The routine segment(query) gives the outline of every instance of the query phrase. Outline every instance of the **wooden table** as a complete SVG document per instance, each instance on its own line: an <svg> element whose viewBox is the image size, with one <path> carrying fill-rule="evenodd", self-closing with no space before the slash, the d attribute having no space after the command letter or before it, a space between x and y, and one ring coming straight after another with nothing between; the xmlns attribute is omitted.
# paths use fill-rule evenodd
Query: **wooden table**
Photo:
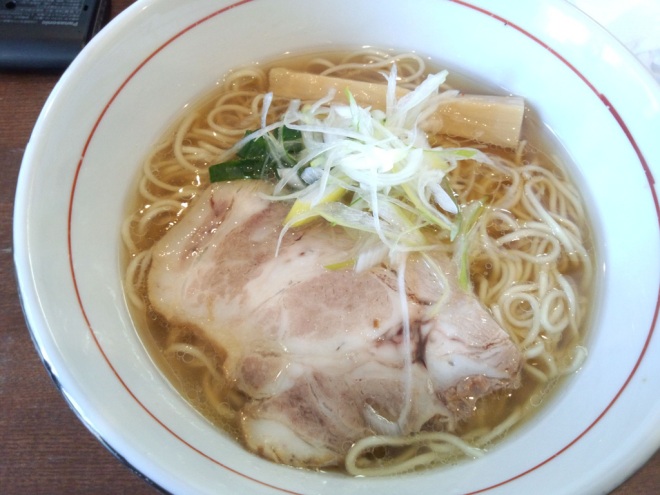
<svg viewBox="0 0 660 495"><path fill-rule="evenodd" d="M0 281L0 361L0 494L67 494L84 493L105 494L155 494L155 490L105 449L75 416L53 385L35 350L23 318L13 271L12 214L15 186L21 160L32 128L43 104L60 74L22 73L0 73L0 206ZM656 454L643 468L614 492L618 495L627 494L651 495L660 493L660 454ZM130 4L130 0L111 0L111 15L115 15Z"/></svg>

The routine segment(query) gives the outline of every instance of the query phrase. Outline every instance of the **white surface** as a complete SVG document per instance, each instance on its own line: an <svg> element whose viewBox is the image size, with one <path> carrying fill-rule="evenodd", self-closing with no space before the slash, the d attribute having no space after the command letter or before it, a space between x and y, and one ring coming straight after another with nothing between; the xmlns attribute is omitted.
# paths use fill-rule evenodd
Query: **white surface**
<svg viewBox="0 0 660 495"><path fill-rule="evenodd" d="M660 84L660 0L568 0L604 27L631 51L654 76Z"/></svg>
<svg viewBox="0 0 660 495"><path fill-rule="evenodd" d="M388 9L373 10L374 0L264 0L244 2L224 12L224 0L143 0L133 5L98 35L66 73L47 102L29 144L19 178L14 224L15 260L26 313L38 349L83 421L134 467L173 493L291 493L318 494L483 493L585 494L609 491L637 468L660 446L660 337L651 331L660 295L660 237L656 194L650 176L660 176L660 89L648 72L615 40L571 5L557 1L483 0L467 3L434 0L388 3ZM244 451L212 427L181 399L153 365L137 337L122 297L119 261L119 228L130 187L149 148L185 105L210 88L228 69L303 48L369 45L390 47L396 34L395 49L413 49L525 97L573 158L577 177L592 208L601 253L599 306L589 343L590 356L585 366L537 417L477 461L403 477L369 480L294 470L266 462Z"/></svg>

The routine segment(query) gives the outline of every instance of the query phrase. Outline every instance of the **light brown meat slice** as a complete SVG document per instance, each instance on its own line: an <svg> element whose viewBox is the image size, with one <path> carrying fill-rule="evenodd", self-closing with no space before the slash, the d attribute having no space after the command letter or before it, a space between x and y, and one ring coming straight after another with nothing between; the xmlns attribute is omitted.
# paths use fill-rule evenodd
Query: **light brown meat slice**
<svg viewBox="0 0 660 495"><path fill-rule="evenodd" d="M468 415L475 400L498 389L517 386L521 357L516 347L473 295L463 292L451 282L445 285L434 278L424 261L412 258L406 271L407 308L411 334L410 355L403 343L403 312L397 288L397 272L388 266L378 266L357 274L351 270L330 270L325 267L348 259L353 241L343 230L320 222L286 232L275 255L282 222L290 205L260 198L268 186L255 180L213 185L193 203L184 218L157 243L148 277L148 295L153 307L167 319L190 326L227 354L223 372L250 398L241 413L246 446L266 457L298 466L324 466L340 463L352 442L375 433L412 433L428 423L451 425ZM452 281L456 276L450 260L438 254L435 261ZM446 301L437 313L433 305L442 295Z"/></svg>

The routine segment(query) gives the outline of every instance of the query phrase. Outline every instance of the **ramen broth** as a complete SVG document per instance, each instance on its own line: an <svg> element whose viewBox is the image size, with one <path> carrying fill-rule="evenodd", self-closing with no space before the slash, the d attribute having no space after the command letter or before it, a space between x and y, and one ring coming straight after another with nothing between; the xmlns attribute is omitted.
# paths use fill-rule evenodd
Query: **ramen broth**
<svg viewBox="0 0 660 495"><path fill-rule="evenodd" d="M150 306L145 284L149 250L186 212L186 207L208 184L208 176L201 171L214 164L221 152L242 137L246 129L259 127L260 109L239 105L223 120L223 126L231 129L223 133L209 128L206 119L216 111L229 89L264 93L268 91L265 75L269 67L281 67L317 73L350 60L350 67L331 75L364 79L366 72L359 66L385 60L382 71L387 71L392 60L408 63L389 52L371 53L366 51L356 54L341 52L314 54L272 61L243 72L235 71L215 90L183 115L166 134L147 159L128 208L128 218L123 232L127 270L126 289L136 327L155 362L185 399L209 420L240 442L239 411L248 398L222 378L223 351L201 338L198 332L167 321ZM520 388L497 391L475 403L473 416L459 423L451 434L484 449L507 432L526 421L546 403L564 377L578 369L586 353L583 344L589 323L595 253L587 213L559 148L527 107L522 134L526 145L517 149L505 149L441 135L428 137L432 146L477 148L502 159L511 167L535 164L578 199L565 200L543 191L547 179L539 180L538 195L546 207L557 208L568 218L572 235L579 236L584 256L562 254L557 263L558 269L573 291L578 310L572 328L554 332L539 330L536 338L528 338L528 325L536 304L524 290L517 299L515 292L529 284L529 280L546 277L544 264L518 262L520 279L507 280L511 266L494 262L492 251L476 247L471 250L470 277L474 292L510 335L525 357ZM510 233L509 220L514 217L520 222L536 220L519 203L497 207L497 195L506 193L516 180L505 172L501 173L480 163L466 161L448 176L453 189L470 200L488 197L500 215L491 214L481 231L493 242ZM474 94L503 94L499 89L450 71L446 86ZM566 317L566 300L558 292L551 301L557 308L549 317L557 327ZM508 241L502 245L516 252L524 251L539 240L531 237ZM399 449L385 447L366 454L377 464L389 455L400 455ZM452 462L464 457L460 450L448 449L434 464ZM436 72L440 64L424 61L423 74ZM383 83L383 75L370 70L365 79ZM405 69L405 65L398 70L404 79L417 68ZM161 199L168 200L156 212L153 207ZM286 107L281 103L273 106L275 113ZM191 166L180 166L181 154ZM175 154L172 143L178 141L181 145ZM496 288L504 283L510 288ZM198 141L207 143L200 147Z"/></svg>

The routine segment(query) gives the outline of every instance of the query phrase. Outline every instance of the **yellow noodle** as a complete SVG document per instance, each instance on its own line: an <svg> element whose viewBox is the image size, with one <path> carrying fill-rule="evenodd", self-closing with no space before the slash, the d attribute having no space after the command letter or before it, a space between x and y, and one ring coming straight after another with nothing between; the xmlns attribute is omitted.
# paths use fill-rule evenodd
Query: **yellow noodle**
<svg viewBox="0 0 660 495"><path fill-rule="evenodd" d="M590 250L585 209L576 187L564 178L564 172L555 167L547 168L522 139L515 151L491 150L487 147L446 136L430 136L435 146L477 146L490 155L491 163L463 162L447 177L461 202L485 199L488 205L475 227L474 241L469 250L475 294L524 353L524 380L540 384L528 387L532 398L509 414L503 409L495 421L485 415L466 431L452 421L437 422L441 431L425 432L405 437L371 436L357 441L348 454L345 468L348 473L365 476L395 474L465 456L479 456L482 448L521 422L536 402L541 400L557 377L576 371L586 360L586 349L580 345L587 313L583 308L595 276ZM195 196L208 185L207 167L226 158L232 146L248 131L259 127L267 84L267 70L260 66L231 71L215 94L194 112L186 114L145 160L137 185L135 209L122 225L121 237L128 253L125 274L126 295L131 304L157 322L143 301L151 247L168 227L177 222ZM199 392L218 420L235 429L246 398L229 383L222 370L224 356L210 357L208 345L199 343L194 331L176 326L156 326L153 334L167 356L178 356L176 366L185 366L201 373ZM369 48L339 56L311 56L299 69L326 75L384 82L384 75L396 62L401 85L413 89L427 74L426 62L416 54L397 54ZM269 106L268 123L278 119L290 102L276 97ZM381 460L370 454L379 449L396 452L391 459ZM451 255L453 247L448 243L438 248Z"/></svg>

